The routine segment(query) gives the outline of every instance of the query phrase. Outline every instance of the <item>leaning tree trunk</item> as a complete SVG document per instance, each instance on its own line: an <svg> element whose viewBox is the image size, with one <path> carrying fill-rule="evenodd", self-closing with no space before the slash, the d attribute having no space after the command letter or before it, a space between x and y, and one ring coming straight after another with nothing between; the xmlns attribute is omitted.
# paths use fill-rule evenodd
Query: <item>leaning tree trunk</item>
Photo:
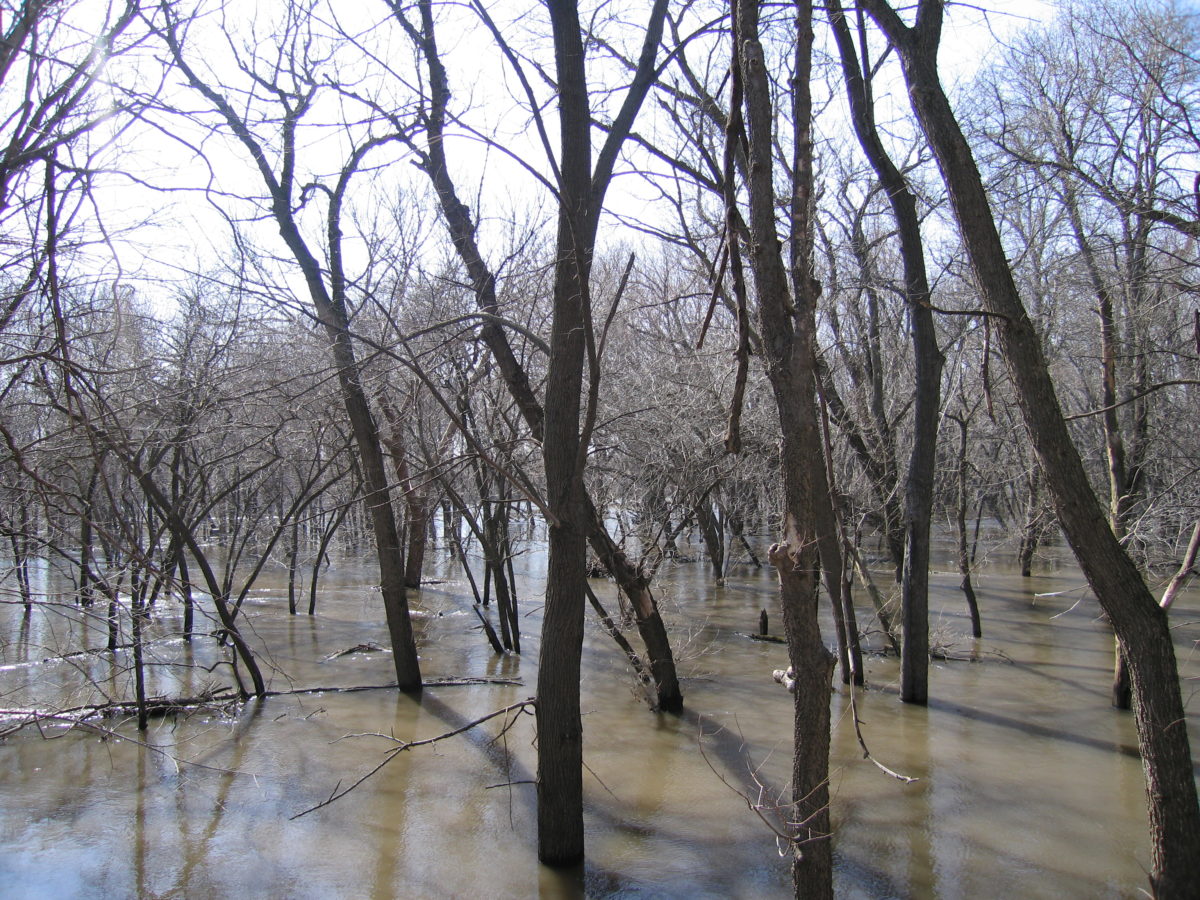
<svg viewBox="0 0 1200 900"><path fill-rule="evenodd" d="M1151 886L1158 898L1193 898L1200 879L1200 813L1175 654L1166 614L1148 590L1136 566L1114 534L1090 484L1060 408L1039 338L1020 299L974 158L938 79L936 59L944 10L941 0L920 0L915 26L908 28L885 0L863 0L865 8L897 47L914 110L939 165L984 303L999 325L1000 344L1034 448L1041 463L1064 532L1097 599L1112 624L1130 669L1138 736L1146 777L1152 850Z"/></svg>

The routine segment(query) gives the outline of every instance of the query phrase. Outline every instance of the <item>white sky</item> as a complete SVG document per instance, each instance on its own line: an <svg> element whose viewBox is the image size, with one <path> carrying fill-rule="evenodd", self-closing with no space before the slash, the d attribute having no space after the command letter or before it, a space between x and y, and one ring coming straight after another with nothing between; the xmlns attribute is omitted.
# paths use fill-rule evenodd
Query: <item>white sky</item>
<svg viewBox="0 0 1200 900"><path fill-rule="evenodd" d="M138 137L128 156L140 177L175 191L157 194L115 178L98 196L112 221L153 217L158 226L121 245L121 262L127 273L136 273L140 292L158 302L164 292L161 284L228 254L229 229L199 193L179 188L196 188L208 182L210 166L216 183L226 193L261 194L261 184L243 149L220 136L203 137L194 127L159 114L155 120L196 145L203 144L209 166L204 166L182 146L149 129ZM439 15L439 42L450 71L455 108L469 118L471 124L545 172L545 158L524 113L510 96L521 89L473 14L461 6L444 9ZM549 208L544 189L499 150L463 133L446 145L460 193L478 219L504 222L528 209ZM1049 2L987 0L978 6L950 6L940 59L944 80L951 92L955 83L971 77L996 42L1032 21L1043 21L1053 14ZM301 164L310 166L313 177L335 171L345 154L345 140L332 126L335 115L328 115L328 125L314 129ZM488 5L509 38L514 18L525 14L530 28L547 29L539 6L501 2ZM368 24L387 16L382 2L336 3L340 22ZM395 31L390 44L377 47L380 56L411 76L412 52L405 38ZM608 197L610 208L630 208L646 190L635 182L618 179ZM397 181L424 185L424 177L409 167L405 153L385 150L371 158L381 162L390 156ZM255 19L260 51L274 5L263 2L230 7ZM220 75L236 74L228 49L215 42L207 46L203 61ZM260 241L282 251L273 222L260 227ZM440 225L429 211L424 221L434 223L437 252L449 252ZM907 101L898 83L891 97L898 115L907 115ZM531 67L528 72L540 97L549 101L549 91ZM309 233L314 249L319 246L319 224L313 219ZM556 129L551 102L547 111L547 127L553 141ZM519 49L524 38L518 25L510 38ZM180 101L194 108L201 104L194 95ZM245 211L247 206L233 202L228 205Z"/></svg>

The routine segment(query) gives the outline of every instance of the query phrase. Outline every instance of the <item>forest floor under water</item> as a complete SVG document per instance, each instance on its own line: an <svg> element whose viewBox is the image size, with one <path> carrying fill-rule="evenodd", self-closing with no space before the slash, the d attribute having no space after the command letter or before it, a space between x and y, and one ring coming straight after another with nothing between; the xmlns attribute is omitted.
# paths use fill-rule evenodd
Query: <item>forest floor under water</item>
<svg viewBox="0 0 1200 900"><path fill-rule="evenodd" d="M719 585L703 563L680 563L661 573L654 587L670 624L687 706L680 716L650 713L618 648L589 620L583 672L587 862L576 870L550 871L536 862L533 719L519 704L534 694L544 561L534 552L523 556L520 580L523 655L497 656L483 639L460 568L442 558L427 567L429 583L411 597L426 681L469 681L428 687L419 701L386 688L340 691L394 680L378 593L363 561L338 560L324 576L316 616L288 616L283 576L262 582L243 607L244 624L274 691L322 689L155 718L142 736L129 715L71 729L50 718L0 738L0 893L7 897L490 897L791 897L789 866L772 831L790 772L791 702L770 673L786 665L784 646L751 640L763 607L776 622L773 574L741 564ZM1109 708L1113 639L1078 571L1060 548L1051 548L1027 579L999 552L975 574L985 637L973 640L956 572L938 570L931 578L932 662L928 708L899 703L897 659L872 652L855 706L872 757L913 782L897 781L864 757L855 732L849 689L834 675L831 774L836 893L846 898L1136 897L1148 886L1149 855L1143 779L1132 716ZM100 623L82 624L77 610L47 603L23 623L18 604L0 606L0 708L59 709L132 694L127 653L45 659L105 643ZM212 641L183 644L174 608L162 607L150 649L151 694L192 697L231 682ZM1200 593L1194 588L1179 597L1171 613L1193 749L1200 743ZM402 743L432 739L506 707L514 709L450 739L402 749ZM596 590L615 611L615 586L596 580ZM313 809L368 776L342 798Z"/></svg>

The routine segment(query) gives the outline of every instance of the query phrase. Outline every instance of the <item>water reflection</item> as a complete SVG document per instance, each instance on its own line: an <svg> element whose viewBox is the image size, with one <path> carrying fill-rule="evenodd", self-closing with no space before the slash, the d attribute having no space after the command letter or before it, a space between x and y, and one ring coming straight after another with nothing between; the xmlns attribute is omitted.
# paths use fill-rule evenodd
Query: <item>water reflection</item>
<svg viewBox="0 0 1200 900"><path fill-rule="evenodd" d="M521 592L524 656L493 655L467 608L469 589L444 559L432 566L439 583L414 598L427 678L484 677L520 683L430 688L419 701L387 691L301 694L248 704L232 722L210 714L154 722L144 744L80 731L44 739L30 728L0 742L0 880L6 896L375 897L790 896L789 873L769 830L746 805L785 795L790 769L791 699L769 677L784 662L784 647L747 640L774 594L771 573L745 568L716 588L702 563L663 572L655 586L675 636L688 706L682 717L653 717L639 701L619 652L598 632L589 632L584 681L588 861L576 870L550 872L536 863L532 718L497 719L455 739L399 753L347 797L312 814L292 818L378 767L399 740L427 740L529 696L535 684L542 561L530 553ZM838 894L845 897L1132 896L1145 884L1148 854L1142 780L1131 716L1107 708L1111 633L1073 592L1080 576L1069 566L1029 581L997 563L977 576L985 637L972 640L955 574L934 574L931 608L952 653L979 661L939 661L931 671L929 709L906 708L897 700L895 660L868 658L869 687L856 700L864 736L879 761L920 781L902 785L861 757L843 685L833 691L833 803ZM286 583L266 584L243 613L275 688L385 684L393 678L388 653L350 649L387 639L368 571L342 560L325 575L316 617L286 615ZM82 625L60 611L35 609L29 621L5 607L0 682L4 707L87 702L130 692L126 655L100 653L42 663L47 656L105 645L103 616ZM193 694L229 678L209 640L186 646L169 615L155 622L151 692ZM1193 589L1173 610L1184 678L1195 678L1200 599ZM1188 725L1198 741L1194 700Z"/></svg>

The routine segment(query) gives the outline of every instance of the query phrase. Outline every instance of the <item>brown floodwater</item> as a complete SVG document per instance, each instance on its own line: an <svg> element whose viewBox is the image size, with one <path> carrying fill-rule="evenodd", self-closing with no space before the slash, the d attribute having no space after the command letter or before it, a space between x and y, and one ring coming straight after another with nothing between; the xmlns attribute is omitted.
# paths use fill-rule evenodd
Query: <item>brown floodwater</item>
<svg viewBox="0 0 1200 900"><path fill-rule="evenodd" d="M387 756L397 743L431 738L531 696L536 679L542 560L535 552L521 558L524 656L498 658L483 639L458 570L441 560L425 574L436 581L413 598L426 679L487 678L518 683L429 687L419 702L387 690L303 693L248 703L232 717L211 713L155 720L143 739L129 720L99 721L108 734L45 723L0 739L0 894L7 897L746 897L790 897L789 866L764 819L786 790L790 751L790 697L770 677L784 662L784 647L746 639L774 595L771 574L740 565L722 587L713 583L703 563L681 564L661 574L656 587L674 636L688 711L678 717L648 713L614 644L591 622L583 666L587 863L575 872L548 871L536 862L532 716L500 717L452 739ZM979 661L934 661L928 709L900 704L896 659L870 656L867 688L856 697L863 734L879 762L918 781L903 784L864 759L855 737L848 692L838 681L833 690L832 804L838 897L1136 897L1147 884L1149 861L1143 780L1131 716L1107 705L1113 640L1074 567L1052 548L1033 578L1021 579L999 553L976 575L986 637L972 641L956 574L941 570L932 577L931 608L936 645ZM273 689L383 685L394 676L386 652L339 652L387 639L368 568L343 559L325 576L316 617L287 616L282 580L262 582L244 608L245 620ZM7 602L0 611L0 708L60 708L133 694L126 655L42 659L105 643L103 623L66 604L40 607L23 627L19 607ZM189 695L229 680L208 641L189 648L168 633L178 624L165 607L152 648L151 694ZM1200 745L1200 595L1193 589L1172 610L1193 748ZM384 762L381 769L339 801L295 819ZM606 603L617 606L613 585L595 582Z"/></svg>

